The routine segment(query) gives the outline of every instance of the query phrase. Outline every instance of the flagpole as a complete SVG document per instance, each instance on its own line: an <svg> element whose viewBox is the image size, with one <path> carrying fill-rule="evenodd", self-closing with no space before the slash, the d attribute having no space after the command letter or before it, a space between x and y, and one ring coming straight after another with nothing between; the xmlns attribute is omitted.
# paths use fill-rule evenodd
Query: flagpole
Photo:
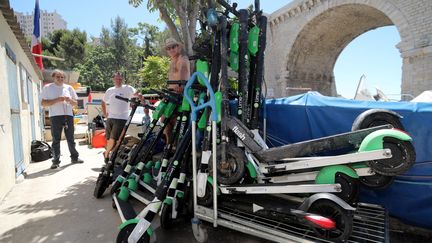
<svg viewBox="0 0 432 243"><path fill-rule="evenodd" d="M36 57L40 57L46 59L50 59L60 61L65 61L65 59L63 58L61 58L53 56L49 56L33 53L31 54Z"/></svg>

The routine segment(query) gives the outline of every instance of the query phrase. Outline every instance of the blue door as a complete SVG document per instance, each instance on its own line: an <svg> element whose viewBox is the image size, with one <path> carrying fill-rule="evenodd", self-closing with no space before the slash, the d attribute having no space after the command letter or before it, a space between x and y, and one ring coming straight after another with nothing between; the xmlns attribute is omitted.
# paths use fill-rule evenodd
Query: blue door
<svg viewBox="0 0 432 243"><path fill-rule="evenodd" d="M35 140L36 138L36 134L35 119L34 108L33 89L33 83L31 78L27 72L27 83L28 81L27 88L28 89L27 91L29 99L30 112L31 126L32 140Z"/></svg>
<svg viewBox="0 0 432 243"><path fill-rule="evenodd" d="M11 116L11 120L13 139L14 156L16 172L16 176L20 175L25 169L24 160L22 138L21 124L20 113L20 100L18 84L17 73L16 59L15 55L6 43L6 57L7 75L9 87L10 110Z"/></svg>

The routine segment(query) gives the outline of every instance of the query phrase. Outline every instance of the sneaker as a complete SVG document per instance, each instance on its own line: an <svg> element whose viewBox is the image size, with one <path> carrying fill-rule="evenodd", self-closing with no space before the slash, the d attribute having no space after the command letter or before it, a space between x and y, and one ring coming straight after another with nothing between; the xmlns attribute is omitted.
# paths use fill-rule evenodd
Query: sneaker
<svg viewBox="0 0 432 243"><path fill-rule="evenodd" d="M73 164L79 163L83 163L85 162L81 159L79 158L75 158L77 159L72 159L71 162Z"/></svg>
<svg viewBox="0 0 432 243"><path fill-rule="evenodd" d="M53 169L57 169L59 167L59 163L53 163L50 168Z"/></svg>

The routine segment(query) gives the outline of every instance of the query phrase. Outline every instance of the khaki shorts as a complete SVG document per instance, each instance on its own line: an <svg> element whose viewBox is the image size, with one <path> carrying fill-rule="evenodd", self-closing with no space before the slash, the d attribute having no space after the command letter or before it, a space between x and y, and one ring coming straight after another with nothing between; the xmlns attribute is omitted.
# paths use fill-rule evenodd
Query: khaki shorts
<svg viewBox="0 0 432 243"><path fill-rule="evenodd" d="M107 140L111 139L118 140L123 129L125 125L127 120L110 118L107 120L106 127L106 138Z"/></svg>

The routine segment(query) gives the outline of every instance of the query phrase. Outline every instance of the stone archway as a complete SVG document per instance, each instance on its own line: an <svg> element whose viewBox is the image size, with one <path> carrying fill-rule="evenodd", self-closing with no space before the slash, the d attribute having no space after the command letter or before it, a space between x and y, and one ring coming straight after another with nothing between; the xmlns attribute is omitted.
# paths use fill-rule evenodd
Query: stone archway
<svg viewBox="0 0 432 243"><path fill-rule="evenodd" d="M402 82L402 92L417 95L425 89L432 89L432 71L432 54L431 46L432 40L432 18L426 16L428 11L432 13L432 8L428 8L422 13L414 14L419 2L432 7L432 1L412 1L380 0L373 1L363 0L309 0L307 1L296 1L277 11L270 16L267 52L266 57L266 79L273 92L273 97L279 97L290 95L286 87L297 87L310 88L326 95L336 95L336 89L333 71L335 63L339 55L348 44L358 36L370 30L384 26L395 25L401 37L401 41L397 46L403 59ZM421 30L413 26L415 22L420 26L427 26ZM419 39L419 36L431 36L430 40L424 37Z"/></svg>

